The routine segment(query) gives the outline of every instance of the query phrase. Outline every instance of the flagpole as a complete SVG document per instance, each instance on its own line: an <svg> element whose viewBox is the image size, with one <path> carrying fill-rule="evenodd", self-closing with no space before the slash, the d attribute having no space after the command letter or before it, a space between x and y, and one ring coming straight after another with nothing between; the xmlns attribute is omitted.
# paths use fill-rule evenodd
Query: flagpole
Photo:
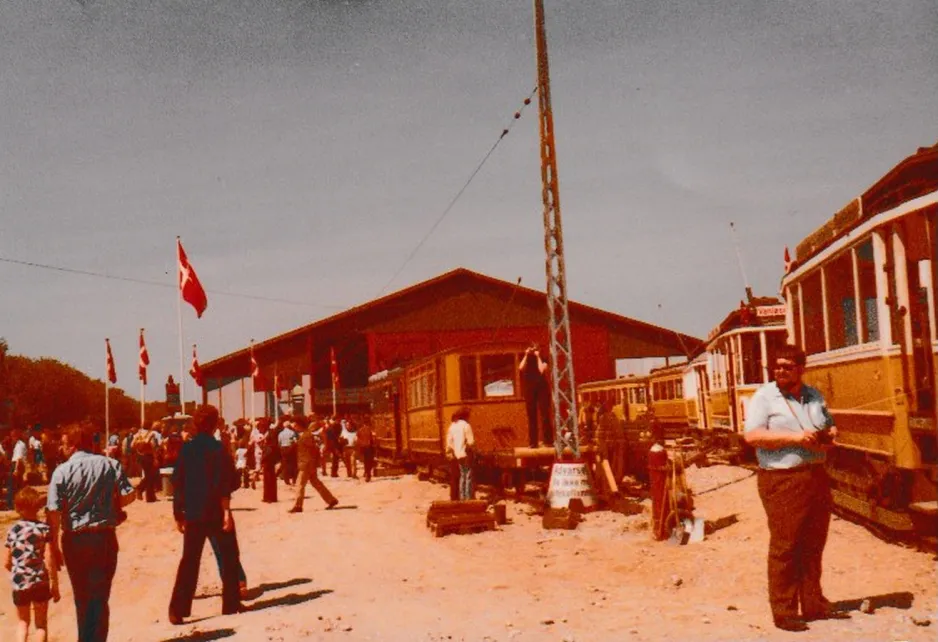
<svg viewBox="0 0 938 642"><path fill-rule="evenodd" d="M145 386L144 377L140 376L141 372L137 372L140 379L140 389L141 393L140 400L140 428L143 428L145 423ZM145 343L143 338L144 328L140 328L140 341L141 345L140 352L141 354L137 356L139 361L138 365L138 369L146 366L142 362L141 357L143 353Z"/></svg>
<svg viewBox="0 0 938 642"><path fill-rule="evenodd" d="M103 452L106 456L107 453L107 447L109 440L109 387L110 374L108 371L108 367L106 367L106 371L104 379L105 389L105 423L106 435ZM108 344L108 340L106 337L106 344L108 347L108 354L110 354L110 349Z"/></svg>
<svg viewBox="0 0 938 642"><path fill-rule="evenodd" d="M177 234L177 274L176 278L177 300L177 312L179 343L179 364L180 368L179 385L180 408L182 413L185 414L185 392L184 344L182 315L181 311L182 307L182 289L180 286L180 280L181 276L180 271L179 250L181 239Z"/></svg>
<svg viewBox="0 0 938 642"><path fill-rule="evenodd" d="M333 417L337 416L337 397L335 377L333 375L332 380L332 401Z"/></svg>
<svg viewBox="0 0 938 642"><path fill-rule="evenodd" d="M277 370L277 364L275 364L274 389L274 423L278 422L279 408L279 382Z"/></svg>
<svg viewBox="0 0 938 642"><path fill-rule="evenodd" d="M256 426L255 397L254 379L254 375L253 370L250 375L251 381L251 408L252 426ZM251 339L250 344L250 351L252 362L254 361L254 341L255 340Z"/></svg>

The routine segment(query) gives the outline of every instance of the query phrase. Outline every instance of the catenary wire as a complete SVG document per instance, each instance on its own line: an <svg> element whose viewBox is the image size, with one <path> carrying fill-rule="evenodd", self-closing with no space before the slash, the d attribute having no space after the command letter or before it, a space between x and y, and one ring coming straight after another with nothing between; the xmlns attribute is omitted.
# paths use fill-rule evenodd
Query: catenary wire
<svg viewBox="0 0 938 642"><path fill-rule="evenodd" d="M523 109L530 104L532 98L537 91L536 86L524 100L522 107L514 113L513 119L504 129L488 151L470 174L468 178L427 232L408 255L403 262L381 289L377 296L379 297L385 294L390 286L416 255L425 243L448 215L463 194L502 141L510 131L516 121L520 119Z"/></svg>
<svg viewBox="0 0 938 642"><path fill-rule="evenodd" d="M1 262L86 276L167 288L176 288L175 284L121 276L91 271L52 265L29 261L0 257ZM326 304L320 304L255 295L206 289L206 293L232 297L301 306L331 309L345 309L345 306L341 306Z"/></svg>

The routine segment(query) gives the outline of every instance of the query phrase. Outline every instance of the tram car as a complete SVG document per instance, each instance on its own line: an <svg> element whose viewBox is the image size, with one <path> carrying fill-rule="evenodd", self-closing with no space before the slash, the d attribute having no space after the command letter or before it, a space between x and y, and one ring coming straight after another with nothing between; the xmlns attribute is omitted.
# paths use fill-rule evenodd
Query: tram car
<svg viewBox="0 0 938 642"><path fill-rule="evenodd" d="M497 454L528 446L526 411L521 389L519 366L528 344L513 342L451 349L413 362L403 367L373 375L368 385L372 402L372 419L379 457L407 464L441 467L445 464L445 440L452 413L464 406L470 409L477 461L483 466ZM552 455L553 449L547 447L548 455Z"/></svg>
<svg viewBox="0 0 938 642"><path fill-rule="evenodd" d="M647 376L640 376L630 375L615 379L596 381L581 384L578 388L578 405L581 411L590 407L597 408L602 404L606 404L620 420L627 422L633 422L648 412L647 388L649 380Z"/></svg>
<svg viewBox="0 0 938 642"><path fill-rule="evenodd" d="M649 372L648 393L648 403L652 418L652 423L665 439L673 439L685 436L688 430L688 413L683 391L684 377L684 371L688 364L685 362L653 369Z"/></svg>
<svg viewBox="0 0 938 642"><path fill-rule="evenodd" d="M936 213L938 209L938 145L922 149L904 160L797 246L795 260L781 282L787 305L787 325L791 338L808 354L804 381L823 392L839 430L828 464L836 505L891 533L934 535L938 510L938 447L936 443L936 366L938 350L936 331Z"/></svg>
<svg viewBox="0 0 938 642"><path fill-rule="evenodd" d="M684 379L685 400L689 424L692 431L713 446L727 449L735 459L746 450L742 437L748 402L759 387L773 379L770 369L777 347L786 343L786 307L782 301L773 297L749 297L748 302L743 302L709 333L705 351L694 358L685 370Z"/></svg>

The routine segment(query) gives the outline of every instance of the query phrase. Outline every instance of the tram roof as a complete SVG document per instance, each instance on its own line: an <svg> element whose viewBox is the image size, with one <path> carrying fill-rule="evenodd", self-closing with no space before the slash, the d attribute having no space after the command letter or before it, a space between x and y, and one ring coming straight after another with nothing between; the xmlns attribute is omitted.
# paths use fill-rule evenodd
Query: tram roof
<svg viewBox="0 0 938 642"><path fill-rule="evenodd" d="M932 146L919 148L916 153L904 159L859 196L853 199L831 218L796 246L796 258L790 271L828 246L864 220L891 209L903 203L938 190L938 143Z"/></svg>
<svg viewBox="0 0 938 642"><path fill-rule="evenodd" d="M465 268L459 267L448 272L330 316L283 333L254 344L254 350L260 351L271 346L308 336L314 333L337 334L350 327L361 329L380 317L381 312L398 311L403 303L424 297L442 289L456 285L474 286L492 290L499 290L515 300L525 299L543 302L547 296L544 292L492 277ZM663 354L684 354L688 351L695 351L704 344L700 339L665 328L573 301L568 301L570 315L581 320L593 321L621 332L638 336L661 347ZM227 362L247 359L250 348L246 347L202 364L202 370L206 372Z"/></svg>

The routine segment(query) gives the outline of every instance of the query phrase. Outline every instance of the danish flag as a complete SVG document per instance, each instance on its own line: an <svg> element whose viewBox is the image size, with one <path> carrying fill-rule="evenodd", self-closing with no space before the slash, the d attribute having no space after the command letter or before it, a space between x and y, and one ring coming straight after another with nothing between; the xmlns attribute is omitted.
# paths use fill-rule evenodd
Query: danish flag
<svg viewBox="0 0 938 642"><path fill-rule="evenodd" d="M194 343L193 348L193 354L191 367L189 372L192 377L198 386L203 386L203 381L202 372L199 365L197 358L196 350L196 346Z"/></svg>
<svg viewBox="0 0 938 642"><path fill-rule="evenodd" d="M259 367L254 355L253 348L252 346L250 356L251 376L254 384L256 385L260 376L260 372Z"/></svg>
<svg viewBox="0 0 938 642"><path fill-rule="evenodd" d="M117 380L116 371L108 337L105 339L106 345L106 372L108 380L111 384L115 384Z"/></svg>
<svg viewBox="0 0 938 642"><path fill-rule="evenodd" d="M180 240L177 236L177 246L179 286L182 299L193 306L199 319L207 307L207 296L194 270L189 262Z"/></svg>
<svg viewBox="0 0 938 642"><path fill-rule="evenodd" d="M149 365L150 361L144 338L144 330L141 327L139 339L139 350L138 377L145 386L147 383L147 366Z"/></svg>
<svg viewBox="0 0 938 642"><path fill-rule="evenodd" d="M793 266L792 261L790 255L789 248L786 246L784 250L784 273L787 274L790 272Z"/></svg>

